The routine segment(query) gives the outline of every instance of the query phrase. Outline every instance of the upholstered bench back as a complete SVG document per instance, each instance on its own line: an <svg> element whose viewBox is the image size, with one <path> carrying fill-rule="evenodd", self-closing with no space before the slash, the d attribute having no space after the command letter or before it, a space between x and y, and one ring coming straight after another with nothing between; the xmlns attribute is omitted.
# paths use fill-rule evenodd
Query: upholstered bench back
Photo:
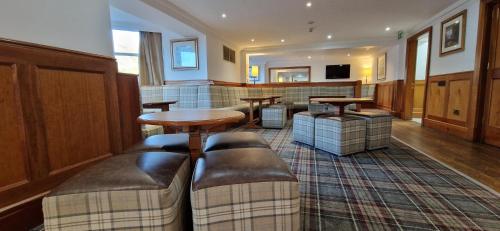
<svg viewBox="0 0 500 231"><path fill-rule="evenodd" d="M175 100L179 101L170 108L188 109L201 108L199 109L222 108L226 108L244 104L240 99L246 97L254 97L278 95L282 96L281 100L287 103L304 104L308 103L309 96L339 96L354 97L354 86L324 86L284 87L241 87L225 86L205 85L173 86L166 85L162 86L141 86L141 97L143 103L164 101L169 100ZM362 85L362 97L374 97L375 91L375 83L368 85Z"/></svg>

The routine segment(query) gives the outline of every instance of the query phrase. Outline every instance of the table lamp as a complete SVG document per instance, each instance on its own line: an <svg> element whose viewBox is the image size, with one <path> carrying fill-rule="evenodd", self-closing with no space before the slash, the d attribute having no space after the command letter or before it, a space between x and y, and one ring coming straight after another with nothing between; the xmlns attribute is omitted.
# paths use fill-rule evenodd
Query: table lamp
<svg viewBox="0 0 500 231"><path fill-rule="evenodd" d="M259 75L259 66L255 65L253 65L252 67L251 65L250 74L250 79L253 80L254 84L255 84L258 79Z"/></svg>

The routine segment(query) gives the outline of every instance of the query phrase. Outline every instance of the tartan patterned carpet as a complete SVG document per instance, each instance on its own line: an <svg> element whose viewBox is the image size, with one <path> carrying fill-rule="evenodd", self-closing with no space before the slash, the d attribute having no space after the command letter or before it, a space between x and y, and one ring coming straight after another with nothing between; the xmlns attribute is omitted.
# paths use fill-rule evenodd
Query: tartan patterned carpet
<svg viewBox="0 0 500 231"><path fill-rule="evenodd" d="M361 153L345 157L338 157L310 147L292 142L292 129L289 121L285 129L250 129L238 128L233 131L251 131L261 134L291 167L301 183L301 219L303 230L500 230L500 198L452 170L403 144L393 139L389 148Z"/></svg>

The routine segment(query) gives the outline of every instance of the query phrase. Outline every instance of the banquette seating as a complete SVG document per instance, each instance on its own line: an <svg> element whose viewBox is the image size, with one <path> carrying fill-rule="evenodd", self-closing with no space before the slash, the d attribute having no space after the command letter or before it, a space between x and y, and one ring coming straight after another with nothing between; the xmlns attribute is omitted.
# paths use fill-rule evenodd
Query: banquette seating
<svg viewBox="0 0 500 231"><path fill-rule="evenodd" d="M354 86L314 86L292 87L239 87L227 86L205 85L192 85L186 86L182 85L176 86L164 85L162 86L141 86L141 93L142 103L159 102L169 100L178 100L176 104L171 105L171 110L188 109L219 109L234 110L246 112L249 110L249 104L239 99L246 97L273 96L277 95L282 96L281 100L284 104L292 106L296 109L307 109L310 96L337 96L354 97ZM375 84L362 85L362 97L369 97L373 98L375 93Z"/></svg>

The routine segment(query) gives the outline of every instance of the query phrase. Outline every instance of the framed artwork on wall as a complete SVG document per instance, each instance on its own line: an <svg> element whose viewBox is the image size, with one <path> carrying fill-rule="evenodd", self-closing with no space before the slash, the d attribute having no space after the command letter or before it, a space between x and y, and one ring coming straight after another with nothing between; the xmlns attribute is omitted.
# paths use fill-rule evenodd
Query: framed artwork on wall
<svg viewBox="0 0 500 231"><path fill-rule="evenodd" d="M170 41L171 49L171 63L173 71L191 70L195 70L199 69L199 63L198 42L198 38L190 38L188 39L184 39L172 40Z"/></svg>
<svg viewBox="0 0 500 231"><path fill-rule="evenodd" d="M385 80L386 78L386 63L387 53L385 53L377 57L377 80Z"/></svg>
<svg viewBox="0 0 500 231"><path fill-rule="evenodd" d="M464 51L465 49L466 20L467 16L467 10L465 10L449 18L441 23L440 48L440 56L442 56L458 52Z"/></svg>

